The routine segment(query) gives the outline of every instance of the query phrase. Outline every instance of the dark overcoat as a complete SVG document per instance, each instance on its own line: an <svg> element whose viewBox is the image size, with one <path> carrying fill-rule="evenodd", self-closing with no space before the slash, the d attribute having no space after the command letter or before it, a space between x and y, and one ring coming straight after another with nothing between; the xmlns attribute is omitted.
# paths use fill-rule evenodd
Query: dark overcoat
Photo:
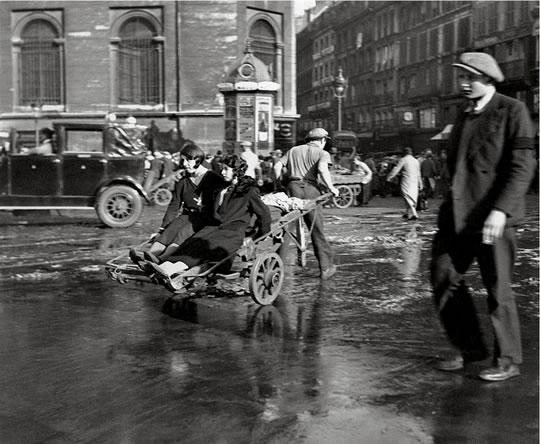
<svg viewBox="0 0 540 444"><path fill-rule="evenodd" d="M271 218L269 209L262 201L257 187L253 184L239 193L234 189L230 190L225 194L222 204L216 209L214 225L207 226L192 236L179 246L179 253L167 259L172 262L180 261L191 267L207 262L216 262L231 255L241 247L254 214L257 218L258 233L254 237L256 238L270 231Z"/></svg>
<svg viewBox="0 0 540 444"><path fill-rule="evenodd" d="M439 215L440 227L453 222L457 226L464 226L463 232L477 232L482 230L485 221L491 210L497 209L507 214L507 227L516 226L524 216L524 199L536 167L533 138L534 133L528 110L522 102L496 92L491 100L476 118L478 119L477 131L473 133L464 153L459 153L461 138L465 121L468 115L464 108L459 115L449 138L448 155L448 166L452 188L442 205ZM459 164L457 159L464 159Z"/></svg>

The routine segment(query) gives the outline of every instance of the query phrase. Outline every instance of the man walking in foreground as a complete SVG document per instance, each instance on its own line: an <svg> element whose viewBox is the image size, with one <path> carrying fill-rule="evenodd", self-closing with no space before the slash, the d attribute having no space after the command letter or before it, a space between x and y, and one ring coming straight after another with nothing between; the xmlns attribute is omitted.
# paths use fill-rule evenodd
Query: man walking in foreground
<svg viewBox="0 0 540 444"><path fill-rule="evenodd" d="M520 329L516 305L511 287L511 277L516 251L515 228L524 215L524 198L536 166L533 148L533 129L527 108L520 101L497 93L494 84L505 79L496 61L489 54L472 52L462 54L454 66L459 69L459 81L462 94L470 101L458 116L449 140L448 164L452 188L441 205L438 221L439 230L433 241L431 275L435 301L443 325L456 354L438 363L438 369L448 371L461 370L467 362L487 359L488 352L483 340L474 304L463 278L475 258L478 262L481 275L488 294L488 307L495 340L493 356L493 367L480 371L479 378L488 381L502 381L520 374L519 365L522 361Z"/></svg>
<svg viewBox="0 0 540 444"><path fill-rule="evenodd" d="M307 135L305 145L294 146L279 159L274 166L275 175L278 180L281 176L283 166L287 168L289 181L286 186L288 194L293 197L304 199L315 199L322 195L317 182L320 175L324 185L336 196L340 193L333 185L328 166L331 162L329 153L324 150L326 140L329 139L327 131L322 128L313 128ZM329 279L338 271L333 263L333 254L330 246L324 235L323 218L322 211L318 208L305 215L305 221L308 227L312 227L311 238L315 255L318 259L321 279ZM286 258L290 239L285 235L279 254L282 258Z"/></svg>

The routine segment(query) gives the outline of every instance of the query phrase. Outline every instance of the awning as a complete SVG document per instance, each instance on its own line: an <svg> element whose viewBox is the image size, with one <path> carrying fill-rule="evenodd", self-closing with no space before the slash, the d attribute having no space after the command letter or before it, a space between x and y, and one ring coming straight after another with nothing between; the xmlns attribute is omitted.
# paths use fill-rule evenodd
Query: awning
<svg viewBox="0 0 540 444"><path fill-rule="evenodd" d="M437 134L430 139L431 140L447 140L452 130L453 126L453 124L447 124L440 133Z"/></svg>

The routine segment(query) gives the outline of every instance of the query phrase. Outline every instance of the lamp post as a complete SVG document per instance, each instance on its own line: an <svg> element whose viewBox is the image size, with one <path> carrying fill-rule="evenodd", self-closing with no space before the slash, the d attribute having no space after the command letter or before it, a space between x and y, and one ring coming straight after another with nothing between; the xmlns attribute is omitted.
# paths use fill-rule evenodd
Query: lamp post
<svg viewBox="0 0 540 444"><path fill-rule="evenodd" d="M341 106L343 97L344 98L346 89L348 84L347 79L343 76L343 72L340 66L338 70L338 75L334 78L333 87L334 91L334 95L337 99L338 107L338 131L341 131L342 127L342 113Z"/></svg>
<svg viewBox="0 0 540 444"><path fill-rule="evenodd" d="M41 103L37 104L33 103L32 102L31 107L34 113L35 131L35 147L39 146L39 136L38 121L40 117L40 113L43 105Z"/></svg>

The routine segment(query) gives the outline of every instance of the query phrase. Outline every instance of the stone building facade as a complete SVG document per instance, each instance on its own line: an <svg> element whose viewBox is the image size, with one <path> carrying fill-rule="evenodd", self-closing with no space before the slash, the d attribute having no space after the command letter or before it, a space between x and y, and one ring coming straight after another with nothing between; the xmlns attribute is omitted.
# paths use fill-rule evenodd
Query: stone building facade
<svg viewBox="0 0 540 444"><path fill-rule="evenodd" d="M249 39L255 55L266 64L274 81L280 84L274 108L275 138L277 146L292 144L296 115L295 27L291 2L275 1L87 1L50 1L0 1L0 132L10 128L33 129L37 119L39 126L49 125L56 119L81 119L101 122L107 113L114 112L121 121L131 115L141 124L148 125L153 119L162 134L170 134L170 141L185 138L194 140L210 153L222 148L224 138L223 99L217 87L244 52Z"/></svg>
<svg viewBox="0 0 540 444"><path fill-rule="evenodd" d="M343 102L343 129L354 131L358 137L358 146L361 151L380 152L397 150L406 144L413 146L416 151L444 146L431 138L444 139L445 131L454 120L461 98L456 80L456 70L450 66L460 53L469 50L489 52L497 58L507 79L497 87L502 92L518 98L527 104L534 118L538 119L538 4L527 1L343 1L329 7L298 34L297 43L298 71L298 108L302 117L298 123L298 138L311 127L321 125L333 132L337 126L337 103L331 86L340 66L349 83Z"/></svg>

